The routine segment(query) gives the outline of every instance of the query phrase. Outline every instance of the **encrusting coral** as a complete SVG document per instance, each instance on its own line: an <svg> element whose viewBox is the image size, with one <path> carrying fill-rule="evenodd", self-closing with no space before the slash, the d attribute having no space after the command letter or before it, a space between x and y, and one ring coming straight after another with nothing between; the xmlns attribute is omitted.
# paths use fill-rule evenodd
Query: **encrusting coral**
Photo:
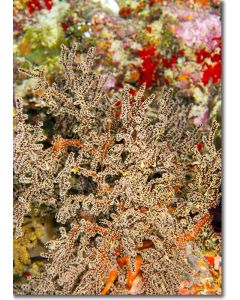
<svg viewBox="0 0 240 300"><path fill-rule="evenodd" d="M190 108L183 105L180 100L174 99L172 90L165 88L157 95L144 96L146 87L144 83L133 97L126 85L122 91L110 98L104 91L104 85L109 76L96 74L93 69L95 54L94 48L89 49L84 61L78 62L77 43L71 49L62 46L60 62L62 69L62 81L51 84L41 70L30 71L20 70L25 75L36 78L38 82L36 89L41 92L42 107L47 107L49 115L55 118L55 137L48 137L44 121L32 126L25 113L22 99L16 99L16 120L14 150L14 173L18 181L14 210L15 235L16 239L23 235L22 228L24 217L35 207L48 207L49 211L55 215L59 228L60 236L46 243L47 252L41 255L49 261L44 265L39 276L29 276L28 281L15 287L16 294L49 295L118 295L135 294L158 295L178 295L182 280L192 281L193 268L188 260L187 247L193 244L204 226L211 227L211 211L220 201L221 159L221 152L214 147L214 139L217 123L213 123L209 133L196 128L189 116ZM151 117L147 114L151 107L157 112Z"/></svg>

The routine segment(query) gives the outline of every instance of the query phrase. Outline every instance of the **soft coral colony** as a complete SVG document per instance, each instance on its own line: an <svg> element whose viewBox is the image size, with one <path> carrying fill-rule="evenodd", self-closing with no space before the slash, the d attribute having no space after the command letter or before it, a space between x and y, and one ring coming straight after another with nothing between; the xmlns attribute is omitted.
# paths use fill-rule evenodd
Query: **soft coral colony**
<svg viewBox="0 0 240 300"><path fill-rule="evenodd" d="M54 216L57 232L52 239L48 237L45 247L48 251L41 254L42 263L36 272L29 271L24 281L15 282L15 294L50 295L124 295L128 294L163 295L189 294L220 293L220 282L217 286L214 280L213 254L204 255L203 245L206 239L214 239L215 235L211 223L211 210L219 204L220 198L221 164L221 151L215 148L214 139L218 125L214 121L208 132L196 129L189 115L190 108L184 106L180 99L174 99L172 90L165 87L155 95L145 97L146 83L142 84L134 96L126 86L110 98L103 89L109 75L98 75L93 69L95 49L90 47L85 59L79 62L77 43L70 49L62 45L60 61L62 69L62 79L55 83L50 83L42 70L29 71L21 69L20 72L37 80L37 89L41 96L43 108L48 110L48 116L55 120L55 135L51 136L46 129L46 122L38 121L32 124L24 112L24 99L16 99L14 151L14 170L16 186L14 203L14 231L16 242L25 236L26 219L33 218L35 210ZM156 114L149 114L149 110L154 110ZM121 103L120 109L116 103Z"/></svg>
<svg viewBox="0 0 240 300"><path fill-rule="evenodd" d="M173 87L175 92L186 101L193 104L192 113L196 125L203 123L206 128L215 118L221 123L221 1L217 0L206 1L198 0L188 0L184 1L176 0L113 0L109 1L95 0L84 1L80 0L73 1L61 0L48 1L42 0L15 0L14 11L14 60L15 70L19 67L30 69L32 65L46 67L46 76L52 78L58 76L58 67L57 60L61 43L69 47L73 41L78 41L83 49L87 49L92 46L96 47L96 51L101 58L97 68L99 72L110 71L114 74L109 80L105 87L112 93L120 88L126 83L130 84L134 93L145 82L148 90L154 92L165 84ZM15 91L19 94L32 97L30 83L32 79L24 80L15 71ZM38 101L36 95L34 101Z"/></svg>

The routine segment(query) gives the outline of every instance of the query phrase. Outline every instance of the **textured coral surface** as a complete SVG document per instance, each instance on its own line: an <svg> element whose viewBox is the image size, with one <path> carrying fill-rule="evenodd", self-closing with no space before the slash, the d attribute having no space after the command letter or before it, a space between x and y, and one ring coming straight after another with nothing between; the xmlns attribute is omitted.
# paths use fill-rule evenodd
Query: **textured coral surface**
<svg viewBox="0 0 240 300"><path fill-rule="evenodd" d="M35 1L15 0L14 5L14 66L15 70L14 135L14 293L21 295L221 295L221 101L221 38L220 5L217 1L112 1L110 7L103 1Z"/></svg>

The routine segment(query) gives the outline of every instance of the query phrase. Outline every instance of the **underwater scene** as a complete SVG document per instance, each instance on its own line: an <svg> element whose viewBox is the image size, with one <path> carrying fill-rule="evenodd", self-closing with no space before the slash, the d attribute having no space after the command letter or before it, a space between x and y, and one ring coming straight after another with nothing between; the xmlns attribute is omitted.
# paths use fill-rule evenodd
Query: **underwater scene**
<svg viewBox="0 0 240 300"><path fill-rule="evenodd" d="M195 295L222 295L222 237L221 233L222 121L222 1L216 0L13 0L13 60L14 74L13 125L14 135L13 210L13 291L15 295Z"/></svg>

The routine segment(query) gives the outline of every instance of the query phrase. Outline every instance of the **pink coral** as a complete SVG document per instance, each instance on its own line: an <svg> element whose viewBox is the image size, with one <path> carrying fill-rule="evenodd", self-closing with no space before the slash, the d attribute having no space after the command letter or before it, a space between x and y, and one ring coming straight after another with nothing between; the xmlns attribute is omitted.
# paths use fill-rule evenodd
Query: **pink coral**
<svg viewBox="0 0 240 300"><path fill-rule="evenodd" d="M115 77L111 75L109 75L103 87L104 91L107 91L114 87L116 82L115 79Z"/></svg>
<svg viewBox="0 0 240 300"><path fill-rule="evenodd" d="M168 7L164 7L164 14L171 16L175 18L180 22L178 26L173 25L169 25L174 34L183 41L184 44L189 47L195 47L197 48L206 46L213 50L217 45L217 41L213 38L221 36L221 20L216 11L190 9L186 6L181 6L169 5Z"/></svg>
<svg viewBox="0 0 240 300"><path fill-rule="evenodd" d="M214 37L221 36L221 22L219 17L215 15L210 15L197 18L189 21L182 22L181 26L177 27L174 31L175 35L183 41L187 46L192 47L194 46L198 48L202 46L207 45L210 49L214 49L217 45L217 43Z"/></svg>

